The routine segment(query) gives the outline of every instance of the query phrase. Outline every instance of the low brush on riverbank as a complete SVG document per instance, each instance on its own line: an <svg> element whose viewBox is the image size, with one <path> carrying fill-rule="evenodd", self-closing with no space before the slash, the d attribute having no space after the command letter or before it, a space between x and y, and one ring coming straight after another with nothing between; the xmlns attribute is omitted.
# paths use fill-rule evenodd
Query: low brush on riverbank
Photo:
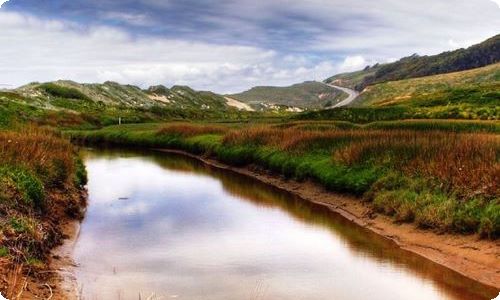
<svg viewBox="0 0 500 300"><path fill-rule="evenodd" d="M181 124L166 124L159 128L144 126L111 127L96 131L76 131L70 133L73 139L85 142L156 148L178 149L197 155L209 156L232 166L254 165L289 178L300 180L312 180L332 191L354 194L371 203L374 211L392 216L394 221L404 223L415 223L418 227L443 232L467 234L478 233L482 238L496 239L500 234L500 196L498 188L500 169L500 140L497 134L477 133L460 133L449 131L395 130L353 129L304 127L302 123L298 125L288 124L252 126L245 125Z"/></svg>
<svg viewBox="0 0 500 300"><path fill-rule="evenodd" d="M49 253L56 246L62 243L64 222L83 217L82 211L86 202L83 191L86 180L85 168L79 159L73 145L59 134L54 131L37 127L25 127L18 130L0 131L0 265L0 275L2 279L0 283L0 292L9 299L31 296L45 298L53 293L54 286L50 285L52 273L48 270Z"/></svg>

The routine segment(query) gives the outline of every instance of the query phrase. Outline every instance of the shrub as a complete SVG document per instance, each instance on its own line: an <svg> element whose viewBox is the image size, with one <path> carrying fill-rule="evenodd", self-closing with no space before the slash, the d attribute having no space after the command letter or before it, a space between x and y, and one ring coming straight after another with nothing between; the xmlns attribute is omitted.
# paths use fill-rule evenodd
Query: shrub
<svg viewBox="0 0 500 300"><path fill-rule="evenodd" d="M62 86L52 83L46 83L41 85L38 87L47 93L55 97L57 97L69 99L90 100L87 96L78 90L74 88L66 87Z"/></svg>

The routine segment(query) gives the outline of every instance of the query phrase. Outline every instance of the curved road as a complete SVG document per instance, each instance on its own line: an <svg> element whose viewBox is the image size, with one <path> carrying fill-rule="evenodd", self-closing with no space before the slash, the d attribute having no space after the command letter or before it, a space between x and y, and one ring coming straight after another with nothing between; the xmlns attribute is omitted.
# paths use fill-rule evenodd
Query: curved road
<svg viewBox="0 0 500 300"><path fill-rule="evenodd" d="M324 84L326 85L346 93L348 94L348 97L340 102L332 106L328 107L328 109L330 109L345 106L349 104L355 100L359 95L360 93L354 90L347 88L334 85L330 84Z"/></svg>

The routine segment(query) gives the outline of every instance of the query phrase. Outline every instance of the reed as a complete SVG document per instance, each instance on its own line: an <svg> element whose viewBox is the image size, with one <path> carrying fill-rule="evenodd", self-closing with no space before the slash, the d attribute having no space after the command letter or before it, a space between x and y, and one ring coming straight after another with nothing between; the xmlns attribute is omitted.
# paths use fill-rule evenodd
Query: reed
<svg viewBox="0 0 500 300"><path fill-rule="evenodd" d="M334 152L332 158L350 166L363 163L384 164L388 165L392 168L402 170L410 176L420 176L438 179L448 191L454 190L461 192L463 196L470 197L476 195L499 196L498 183L500 179L500 164L497 158L500 154L500 139L497 135L481 134L462 134L450 132L422 132L401 130L397 131L376 132L367 131L362 139L354 141L347 146Z"/></svg>

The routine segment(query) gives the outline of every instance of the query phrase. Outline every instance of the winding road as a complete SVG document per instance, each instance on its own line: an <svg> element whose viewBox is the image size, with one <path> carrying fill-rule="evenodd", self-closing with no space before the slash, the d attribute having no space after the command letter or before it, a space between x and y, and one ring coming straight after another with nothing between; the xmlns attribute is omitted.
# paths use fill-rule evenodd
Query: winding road
<svg viewBox="0 0 500 300"><path fill-rule="evenodd" d="M360 93L354 90L347 88L325 83L325 85L336 89L348 94L348 97L340 102L332 106L328 107L328 109L331 109L339 107L345 106L351 103L358 97Z"/></svg>

